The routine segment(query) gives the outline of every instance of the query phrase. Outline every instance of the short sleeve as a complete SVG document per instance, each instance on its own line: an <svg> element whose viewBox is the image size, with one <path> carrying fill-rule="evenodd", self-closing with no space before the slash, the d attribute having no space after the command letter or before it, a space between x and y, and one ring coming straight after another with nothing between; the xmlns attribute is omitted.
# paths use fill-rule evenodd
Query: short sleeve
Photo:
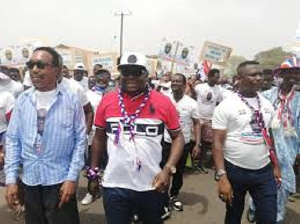
<svg viewBox="0 0 300 224"><path fill-rule="evenodd" d="M80 99L82 106L85 106L90 102L87 95L85 91L81 88L82 89L77 90L79 91Z"/></svg>
<svg viewBox="0 0 300 224"><path fill-rule="evenodd" d="M86 106L89 102L89 100L87 95L82 86L72 79L69 79L64 81L67 82L72 90L72 91L76 92L76 93L78 96L82 105L82 106Z"/></svg>
<svg viewBox="0 0 300 224"><path fill-rule="evenodd" d="M97 108L95 116L95 120L94 125L99 128L100 127L105 128L106 126L105 114L107 105L107 97L104 96Z"/></svg>
<svg viewBox="0 0 300 224"><path fill-rule="evenodd" d="M30 76L30 74L28 70L25 74L23 82L23 85L30 87L33 86L32 83Z"/></svg>
<svg viewBox="0 0 300 224"><path fill-rule="evenodd" d="M193 119L199 119L200 117L198 106L197 102L193 100L191 102L191 109L192 107L191 112L191 114Z"/></svg>
<svg viewBox="0 0 300 224"><path fill-rule="evenodd" d="M222 89L221 91L221 87L219 87L219 93L218 97L217 102L220 102L224 99Z"/></svg>
<svg viewBox="0 0 300 224"><path fill-rule="evenodd" d="M197 98L200 94L201 92L201 84L199 84L195 86L195 90L197 94Z"/></svg>
<svg viewBox="0 0 300 224"><path fill-rule="evenodd" d="M5 114L9 114L12 110L14 107L15 103L15 99L13 95L11 94L7 94L7 97L5 105Z"/></svg>
<svg viewBox="0 0 300 224"><path fill-rule="evenodd" d="M179 118L179 116L175 107L169 98L168 98L166 102L167 106L167 110L168 112L166 117L165 118L165 124L167 128L167 129L171 130L175 130L180 129Z"/></svg>
<svg viewBox="0 0 300 224"><path fill-rule="evenodd" d="M213 115L212 124L212 128L215 129L225 130L227 129L228 119L229 118L228 113L226 109L226 106L224 102L223 102L217 106L214 111Z"/></svg>

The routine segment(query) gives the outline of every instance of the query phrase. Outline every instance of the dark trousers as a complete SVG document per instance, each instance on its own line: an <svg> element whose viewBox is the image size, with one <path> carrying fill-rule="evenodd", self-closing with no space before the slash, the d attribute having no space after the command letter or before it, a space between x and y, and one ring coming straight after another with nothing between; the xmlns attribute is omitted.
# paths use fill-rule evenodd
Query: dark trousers
<svg viewBox="0 0 300 224"><path fill-rule="evenodd" d="M60 200L60 189L62 184L60 184L49 186L28 186L24 184L25 211L25 220L26 224L78 224L80 223L76 199L75 195L71 198L69 202L65 204L60 208L58 208Z"/></svg>
<svg viewBox="0 0 300 224"><path fill-rule="evenodd" d="M272 165L270 164L265 167L258 170L254 170L244 169L236 166L232 164L225 160L225 165L228 178L230 183L232 187L234 196L232 206L226 205L226 213L225 224L240 224L244 208L244 204L246 192L249 192L257 209L256 219L258 224L276 224L277 204L277 184L275 180L273 172Z"/></svg>
<svg viewBox="0 0 300 224"><path fill-rule="evenodd" d="M176 166L176 172L173 176L171 184L170 192L170 196L176 196L180 193L179 192L183 185L183 174L184 170L188 155L190 152L191 148L191 144L189 143L188 143L184 145L184 147L182 155L179 161ZM166 142L164 142L162 143L163 151L163 158L161 164L162 169L163 167L166 163L169 157L171 148L171 144Z"/></svg>
<svg viewBox="0 0 300 224"><path fill-rule="evenodd" d="M138 215L140 220L145 224L161 224L164 222L161 220L162 210L162 194L156 191L152 191L138 192L133 190L120 188L103 188L103 202L105 211L106 219L107 224L130 224L133 216L134 211Z"/></svg>

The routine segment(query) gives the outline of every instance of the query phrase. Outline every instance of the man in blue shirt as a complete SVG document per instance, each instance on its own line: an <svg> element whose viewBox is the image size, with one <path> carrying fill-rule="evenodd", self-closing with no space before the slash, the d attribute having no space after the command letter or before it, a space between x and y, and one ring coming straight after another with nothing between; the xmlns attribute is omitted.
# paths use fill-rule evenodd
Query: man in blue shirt
<svg viewBox="0 0 300 224"><path fill-rule="evenodd" d="M18 202L18 189L16 182L18 175L18 169L22 164L23 172L22 182L24 183L25 207L26 212L25 217L26 223L35 224L50 224L70 223L75 224L79 223L79 217L76 202L75 194L76 184L79 174L84 162L83 156L84 154L86 137L85 122L83 108L77 95L71 91L67 91L65 87L57 84L57 78L61 72L58 53L53 49L49 47L40 47L35 50L30 60L27 64L34 87L24 92L19 98L14 109L10 124L7 131L5 163L6 185L6 199L9 206L14 210Z"/></svg>

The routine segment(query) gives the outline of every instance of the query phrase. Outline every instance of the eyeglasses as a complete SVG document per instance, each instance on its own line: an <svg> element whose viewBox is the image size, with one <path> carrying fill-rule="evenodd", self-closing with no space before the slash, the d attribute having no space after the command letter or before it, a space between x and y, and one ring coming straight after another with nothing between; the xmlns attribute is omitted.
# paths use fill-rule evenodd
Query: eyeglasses
<svg viewBox="0 0 300 224"><path fill-rule="evenodd" d="M38 69L43 69L41 70L45 69L46 66L53 66L53 64L49 63L39 60L37 61L28 61L26 64L26 65L28 68L29 69L33 69L35 65Z"/></svg>
<svg viewBox="0 0 300 224"><path fill-rule="evenodd" d="M130 69L126 69L120 70L120 72L123 76L127 78L128 77L130 76L139 77L145 74L147 74L147 71L144 69L137 68L134 68Z"/></svg>

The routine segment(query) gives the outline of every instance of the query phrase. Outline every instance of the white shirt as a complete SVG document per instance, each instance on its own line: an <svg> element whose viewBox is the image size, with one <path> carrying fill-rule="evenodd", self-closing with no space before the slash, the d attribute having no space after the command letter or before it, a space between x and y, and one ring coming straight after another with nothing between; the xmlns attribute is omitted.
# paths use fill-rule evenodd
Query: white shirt
<svg viewBox="0 0 300 224"><path fill-rule="evenodd" d="M198 84L195 88L195 90L197 94L197 99L200 117L201 118L209 120L212 120L213 114L213 112L218 102L221 102L223 97L222 96L222 92L220 86L216 85L212 87L207 84L208 83L204 83L202 84Z"/></svg>
<svg viewBox="0 0 300 224"><path fill-rule="evenodd" d="M25 86L32 87L33 85L31 80L29 71L26 71L25 76L24 74L23 85Z"/></svg>
<svg viewBox="0 0 300 224"><path fill-rule="evenodd" d="M51 106L54 102L56 93L56 89L53 90L44 92L43 92L36 90L35 95L36 93L37 103L37 123L38 129L37 127L38 133L41 137L43 134L45 121L47 114L47 113Z"/></svg>
<svg viewBox="0 0 300 224"><path fill-rule="evenodd" d="M7 122L6 115L10 112L11 112L13 108L15 103L15 99L13 95L11 93L4 91L0 91L0 133L2 133L6 131L8 124L8 120Z"/></svg>
<svg viewBox="0 0 300 224"><path fill-rule="evenodd" d="M223 87L219 88L221 89L222 95L223 100L228 97L232 95L234 92Z"/></svg>
<svg viewBox="0 0 300 224"><path fill-rule="evenodd" d="M172 94L170 98L173 103L179 115L179 119L185 142L185 144L189 143L191 138L191 131L193 123L193 119L199 119L199 114L197 102L193 99L187 95L184 95L182 99L180 99L177 103L174 99ZM164 133L164 141L170 143L172 142L171 138L167 130L165 130Z"/></svg>
<svg viewBox="0 0 300 224"><path fill-rule="evenodd" d="M88 83L88 78L84 76L83 77L81 81L74 80L76 79L73 78L69 80L72 80L80 84L85 92L87 92L89 90Z"/></svg>
<svg viewBox="0 0 300 224"><path fill-rule="evenodd" d="M78 81L77 81L73 79L68 79L64 77L63 76L61 83L58 85L63 85L67 87L65 88L70 88L71 91L77 94L80 99L81 104L84 106L88 104L89 102L88 98L86 94L86 93L83 88ZM26 86L32 86L32 84L29 72L26 72L25 75L23 83Z"/></svg>
<svg viewBox="0 0 300 224"><path fill-rule="evenodd" d="M42 108L47 110L48 111L51 105L54 101L56 92L56 89L53 90L44 92L43 92L36 90L37 105L37 110L42 109Z"/></svg>
<svg viewBox="0 0 300 224"><path fill-rule="evenodd" d="M250 108L239 98L237 94L233 94L219 104L215 109L212 122L212 129L226 130L227 132L226 138L224 144L224 158L231 163L235 165L243 168L256 170L265 166L270 162L269 155L269 151L265 144L262 134L254 131L259 128L253 118L255 118ZM269 128L274 111L273 107L270 102L261 95L259 95L261 103L262 112L266 127ZM254 109L258 109L258 106L256 98L245 98Z"/></svg>
<svg viewBox="0 0 300 224"><path fill-rule="evenodd" d="M94 113L96 113L97 108L100 103L102 99L104 94L99 92L91 91L93 90L88 90L86 93L87 96L90 102L93 109ZM93 123L92 128L89 134L88 140L88 144L91 145L92 141L93 138L95 134L95 130L96 128ZM94 118L95 120L95 115Z"/></svg>
<svg viewBox="0 0 300 224"><path fill-rule="evenodd" d="M74 93L76 93L79 98L82 105L83 106L85 106L90 102L86 93L80 84L76 81L72 79L68 79L64 77L63 76L61 83L58 85L63 85L67 88L68 88Z"/></svg>
<svg viewBox="0 0 300 224"><path fill-rule="evenodd" d="M24 91L24 88L22 84L11 79L7 79L5 82L1 82L0 85L0 91L6 91L10 93L16 98Z"/></svg>

